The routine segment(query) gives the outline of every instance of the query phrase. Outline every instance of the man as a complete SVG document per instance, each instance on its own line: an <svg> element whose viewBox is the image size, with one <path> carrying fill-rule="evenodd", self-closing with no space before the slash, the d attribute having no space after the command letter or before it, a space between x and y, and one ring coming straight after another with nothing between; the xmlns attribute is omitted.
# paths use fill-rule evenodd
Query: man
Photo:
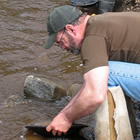
<svg viewBox="0 0 140 140"><path fill-rule="evenodd" d="M120 85L124 91L126 95L136 100L140 101L140 64L140 29L139 25L140 21L140 14L132 12L107 13L93 16L82 14L82 12L74 7L70 6L64 5L53 10L48 18L47 25L49 36L45 46L45 48L50 48L54 42L58 43L60 47L64 50L70 51L76 54L81 53L81 57L83 61L84 67L84 82L81 88L78 93L74 96L67 106L57 115L46 129L47 131L51 131L55 136L56 134L60 135L68 131L74 121L95 111L100 105L104 100L106 96L108 87L116 86ZM114 60L109 62L108 60Z"/></svg>
<svg viewBox="0 0 140 140"><path fill-rule="evenodd" d="M81 7L93 6L97 4L98 4L98 14L101 14L107 12L112 12L114 7L115 1L116 0L72 0L70 1L71 5Z"/></svg>

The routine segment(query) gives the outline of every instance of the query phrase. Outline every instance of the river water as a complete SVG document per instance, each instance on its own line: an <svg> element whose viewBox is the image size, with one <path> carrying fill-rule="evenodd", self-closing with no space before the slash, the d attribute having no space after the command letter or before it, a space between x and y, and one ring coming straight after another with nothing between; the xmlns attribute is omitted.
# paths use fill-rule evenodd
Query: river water
<svg viewBox="0 0 140 140"><path fill-rule="evenodd" d="M24 95L24 81L28 75L33 75L47 78L56 82L67 88L73 83L80 83L82 79L81 62L79 56L73 56L73 55L61 50L55 46L49 50L45 50L43 47L47 38L46 24L46 20L48 16L50 11L55 7L60 5L69 4L69 0L21 0L1 0L0 3L0 140L27 140L36 139L30 134L25 134L27 133L23 126L51 120L51 118L57 114L60 109L62 109L65 103L63 101L51 102L46 102L34 99L27 99Z"/></svg>
<svg viewBox="0 0 140 140"><path fill-rule="evenodd" d="M44 140L44 139L29 132L23 126L44 122L48 122L64 107L67 101L64 97L61 101L47 102L36 99L24 97L24 81L28 75L32 75L47 78L58 83L67 88L74 83L81 83L82 79L82 70L80 58L79 56L74 56L66 52L55 46L48 50L45 50L43 47L47 38L46 24L46 20L51 10L55 7L60 5L69 4L69 0L21 0L23 1L15 0L0 0L0 140ZM140 124L140 117L138 120L138 124ZM138 106L137 110L140 108Z"/></svg>

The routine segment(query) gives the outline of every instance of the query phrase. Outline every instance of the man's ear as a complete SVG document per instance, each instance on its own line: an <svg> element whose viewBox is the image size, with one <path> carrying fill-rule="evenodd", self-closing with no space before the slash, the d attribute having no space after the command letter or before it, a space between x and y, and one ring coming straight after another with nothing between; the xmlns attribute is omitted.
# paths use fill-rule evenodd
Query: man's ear
<svg viewBox="0 0 140 140"><path fill-rule="evenodd" d="M66 29L68 33L76 35L76 31L75 26L71 25L72 24L67 24L65 27L65 31Z"/></svg>

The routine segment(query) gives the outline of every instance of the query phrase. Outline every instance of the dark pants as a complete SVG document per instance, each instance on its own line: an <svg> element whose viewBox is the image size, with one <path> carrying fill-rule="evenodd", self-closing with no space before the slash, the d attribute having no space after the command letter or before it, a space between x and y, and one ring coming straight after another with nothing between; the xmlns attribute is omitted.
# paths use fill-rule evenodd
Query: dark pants
<svg viewBox="0 0 140 140"><path fill-rule="evenodd" d="M99 6L98 13L100 14L106 12L112 12L113 8L115 4L115 0L99 0Z"/></svg>
<svg viewBox="0 0 140 140"><path fill-rule="evenodd" d="M70 1L71 5L82 7L83 7L83 8L88 6L93 5L93 6L97 4L95 3L98 3L98 8L99 8L97 13L102 14L100 13L108 12L112 12L113 9L115 4L115 0L72 0Z"/></svg>

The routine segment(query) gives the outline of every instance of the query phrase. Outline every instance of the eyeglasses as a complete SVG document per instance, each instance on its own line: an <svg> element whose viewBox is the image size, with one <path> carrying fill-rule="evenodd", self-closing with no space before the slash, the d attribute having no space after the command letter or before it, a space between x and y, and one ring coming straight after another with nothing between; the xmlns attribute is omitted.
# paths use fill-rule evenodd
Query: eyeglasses
<svg viewBox="0 0 140 140"><path fill-rule="evenodd" d="M66 29L64 29L61 36L60 40L57 42L59 48L60 46L61 48L61 44L60 44L62 41L65 30Z"/></svg>

